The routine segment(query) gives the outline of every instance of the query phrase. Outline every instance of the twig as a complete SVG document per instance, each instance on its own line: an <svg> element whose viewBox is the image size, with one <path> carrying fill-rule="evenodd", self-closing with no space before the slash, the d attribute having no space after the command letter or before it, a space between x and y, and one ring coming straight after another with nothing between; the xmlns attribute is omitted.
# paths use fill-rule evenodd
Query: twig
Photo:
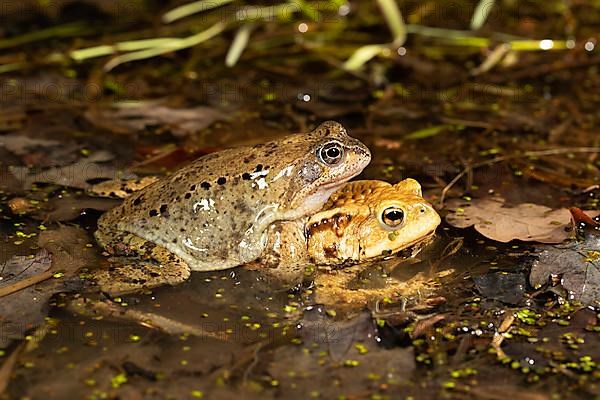
<svg viewBox="0 0 600 400"><path fill-rule="evenodd" d="M545 75L565 69L580 68L598 64L600 64L600 56L593 57L587 57L584 59L569 59L568 61L560 60L561 61L520 69L513 73L504 73L491 79L490 82L496 83L500 83L509 81L513 81L524 78L533 78Z"/></svg>
<svg viewBox="0 0 600 400"><path fill-rule="evenodd" d="M466 167L457 175L443 188L440 196L439 205L440 209L444 207L444 201L448 192L461 178L471 170L485 166L512 159L527 157L538 157L552 155L556 155L572 153L600 153L600 147L574 147L572 148L567 148L551 149L536 151L527 151L521 154L515 154L504 156L499 156L492 159L480 162Z"/></svg>
<svg viewBox="0 0 600 400"><path fill-rule="evenodd" d="M0 368L0 394L4 394L8 386L10 380L10 376L18 357L24 348L25 346L25 341L16 348L4 362Z"/></svg>
<svg viewBox="0 0 600 400"><path fill-rule="evenodd" d="M490 344L490 345L496 352L499 358L501 359L506 357L506 355L502 349L501 350L501 345L505 338L505 334L510 328L515 320L515 316L511 313L505 317L497 331L494 336Z"/></svg>
<svg viewBox="0 0 600 400"><path fill-rule="evenodd" d="M259 354L260 350L267 344L264 342L259 342L254 350L252 354L252 360L248 366L244 371L242 381L244 385L246 385L250 374L259 361Z"/></svg>
<svg viewBox="0 0 600 400"><path fill-rule="evenodd" d="M0 288L0 298L4 297L24 289L46 280L52 277L54 272L51 270L23 279L13 284Z"/></svg>
<svg viewBox="0 0 600 400"><path fill-rule="evenodd" d="M197 326L188 325L162 316L158 314L143 312L118 306L114 303L110 301L101 301L80 297L68 302L67 306L70 310L84 316L92 317L100 315L106 317L129 322L134 322L145 327L158 330L171 335L189 334L195 336L228 341L227 333L209 331Z"/></svg>

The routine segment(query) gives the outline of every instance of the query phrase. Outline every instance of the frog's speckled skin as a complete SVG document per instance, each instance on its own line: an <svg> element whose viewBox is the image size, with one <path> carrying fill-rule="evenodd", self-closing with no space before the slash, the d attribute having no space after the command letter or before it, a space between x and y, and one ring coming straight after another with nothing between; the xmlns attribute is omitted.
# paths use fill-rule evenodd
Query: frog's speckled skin
<svg viewBox="0 0 600 400"><path fill-rule="evenodd" d="M101 246L118 248L120 240L129 233L163 247L188 264L190 269L201 271L226 269L252 261L262 253L266 244L266 229L274 221L299 219L319 210L335 190L362 171L370 160L370 153L364 144L349 136L340 124L326 121L310 133L291 135L283 139L250 147L242 147L214 153L201 158L173 174L128 197L121 205L105 213L99 220L96 237ZM329 165L317 156L323 144L336 143L344 149L344 158L337 165Z"/></svg>

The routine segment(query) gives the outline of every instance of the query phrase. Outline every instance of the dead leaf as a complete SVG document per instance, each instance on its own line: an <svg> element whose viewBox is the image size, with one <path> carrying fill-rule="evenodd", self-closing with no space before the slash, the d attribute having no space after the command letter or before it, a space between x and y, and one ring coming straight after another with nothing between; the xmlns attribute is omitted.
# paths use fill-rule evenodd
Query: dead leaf
<svg viewBox="0 0 600 400"><path fill-rule="evenodd" d="M525 293L526 281L525 276L521 273L496 272L474 277L475 286L480 293L486 298L498 300L504 303L515 305L521 302Z"/></svg>
<svg viewBox="0 0 600 400"><path fill-rule="evenodd" d="M486 198L469 201L455 199L448 201L447 208L453 212L446 216L446 221L451 225L458 228L466 228L474 225L477 231L488 238L501 242L508 242L515 239L525 241L535 241L543 243L560 243L573 236L571 221L571 215L568 209L552 209L538 204L525 203L512 207L505 207L503 198Z"/></svg>
<svg viewBox="0 0 600 400"><path fill-rule="evenodd" d="M149 128L157 127L163 130L167 130L176 137L182 137L199 132L217 121L226 120L228 115L214 108L202 106L191 108L175 108L146 102L134 105L115 105L112 109L88 111L85 115L88 120L97 125L109 130L125 134L141 132Z"/></svg>
<svg viewBox="0 0 600 400"><path fill-rule="evenodd" d="M47 271L50 269L51 263L51 257L47 250L43 249L34 256L14 256L9 260L0 266L0 288L2 288L15 284L16 282L24 280Z"/></svg>
<svg viewBox="0 0 600 400"><path fill-rule="evenodd" d="M94 267L98 262L99 259L93 247L89 245L93 241L85 230L72 226L62 226L57 229L45 231L41 233L38 239L38 245L52 253L52 271L65 273L65 277L73 276L76 272L82 268Z"/></svg>
<svg viewBox="0 0 600 400"><path fill-rule="evenodd" d="M35 288L42 285L30 286L2 298L0 302L0 348L5 348L14 340L21 339L27 331L41 324L47 314L47 304L54 291L40 291ZM1 274L0 287L5 289L44 273L49 270L51 262L50 254L46 250L42 250L32 258L27 256L14 256L1 267Z"/></svg>
<svg viewBox="0 0 600 400"><path fill-rule="evenodd" d="M89 181L100 179L116 179L120 177L119 171L112 166L104 163L113 159L113 155L106 151L99 151L87 157L83 158L72 164L61 167L56 167L45 169L41 171L36 171L26 167L21 167L13 166L8 168L14 177L22 182L25 189L30 188L33 183L48 183L77 188L82 189L86 189L91 186ZM124 176L123 178L134 177L132 176Z"/></svg>
<svg viewBox="0 0 600 400"><path fill-rule="evenodd" d="M11 135L0 136L0 146L2 146L12 153L19 156L23 156L37 149L46 149L50 147L59 146L60 142L53 140L48 140L28 137L23 135L11 134Z"/></svg>
<svg viewBox="0 0 600 400"><path fill-rule="evenodd" d="M39 168L63 166L76 162L81 155L80 152L81 148L74 143L65 143L60 141L35 138L19 134L0 136L0 145L13 154L21 158L26 165L34 165Z"/></svg>
<svg viewBox="0 0 600 400"><path fill-rule="evenodd" d="M35 218L39 218L45 221L55 222L58 221L69 221L81 216L83 211L87 209L91 209L99 211L106 211L120 204L119 200L104 198L95 198L84 196L79 196L75 197L70 197L54 198L47 202L49 209L33 216Z"/></svg>
<svg viewBox="0 0 600 400"><path fill-rule="evenodd" d="M13 214L20 215L29 214L37 210L37 206L30 201L29 199L21 197L15 197L8 201L8 205L10 209Z"/></svg>
<svg viewBox="0 0 600 400"><path fill-rule="evenodd" d="M55 293L66 291L70 278L73 278L79 269L96 265L97 261L94 249L86 246L89 241L89 235L82 229L68 226L64 226L56 230L43 231L37 242L42 248L35 257L15 256L2 266L0 288L7 289L26 280L32 280L45 274L61 273L52 279L46 275L44 279L3 297L0 302L0 349L8 346L12 341L21 339L31 329L39 326L47 315L48 307L48 302Z"/></svg>
<svg viewBox="0 0 600 400"><path fill-rule="evenodd" d="M600 235L588 233L583 241L576 241L562 245L542 247L538 258L533 264L529 278L530 284L534 287L540 287L548 283L553 276L559 278L560 285L569 292L569 297L586 305L597 303L600 299Z"/></svg>
<svg viewBox="0 0 600 400"><path fill-rule="evenodd" d="M317 343L326 347L332 360L339 361L344 358L355 342L366 340L371 336L375 336L376 332L370 313L366 311L362 312L357 316L348 320L337 321L328 316L323 312L322 307L316 307L311 310L304 313L302 320L298 322L298 326L301 327L299 333L305 342L313 343Z"/></svg>
<svg viewBox="0 0 600 400"><path fill-rule="evenodd" d="M398 347L387 350L376 345L371 347L370 342L375 343L374 337L360 344L356 342L342 361L327 360L319 355L323 349L319 346L310 347L310 351L304 351L302 347L288 346L280 346L273 351L269 358L267 369L268 374L275 380L279 381L279 389L284 393L294 393L293 398L305 399L312 397L311 393L318 392L320 398L331 399L340 398L343 392L345 398L354 399L368 398L365 394L365 377L367 373L372 376L383 376L386 380L402 383L394 388L394 394L398 395L398 388L414 379L413 373L416 367L414 351L412 347ZM398 398L404 398L408 397L406 393L402 393Z"/></svg>

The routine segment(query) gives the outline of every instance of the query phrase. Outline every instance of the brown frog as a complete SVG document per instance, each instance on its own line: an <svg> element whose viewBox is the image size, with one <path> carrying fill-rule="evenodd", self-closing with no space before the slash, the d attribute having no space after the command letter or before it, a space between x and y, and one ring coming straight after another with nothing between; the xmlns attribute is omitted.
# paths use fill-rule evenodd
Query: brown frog
<svg viewBox="0 0 600 400"><path fill-rule="evenodd" d="M105 213L98 221L98 229L95 234L98 243L114 256L137 256L150 262L116 266L96 273L97 283L108 292L126 292L168 284L176 284L187 279L191 271L205 271L226 269L256 260L266 250L269 226L278 221L299 220L320 210L330 195L363 170L372 157L366 146L350 136L340 124L330 121L322 124L309 133L291 135L268 143L226 150L204 156L169 176L152 183L125 199L121 205Z"/></svg>

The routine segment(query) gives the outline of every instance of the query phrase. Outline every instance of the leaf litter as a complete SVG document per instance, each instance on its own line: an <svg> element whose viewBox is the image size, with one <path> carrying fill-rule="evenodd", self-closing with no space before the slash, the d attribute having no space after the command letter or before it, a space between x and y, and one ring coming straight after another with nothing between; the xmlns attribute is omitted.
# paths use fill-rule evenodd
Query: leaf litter
<svg viewBox="0 0 600 400"><path fill-rule="evenodd" d="M10 167L9 170L13 176L22 182L24 189L28 189L35 183L44 183L55 184L63 186L84 189L91 187L91 182L100 179L115 179L121 175L119 171L113 166L105 163L113 159L113 155L106 151L98 151L69 165L58 167L54 167L38 171L32 168L17 166Z"/></svg>
<svg viewBox="0 0 600 400"><path fill-rule="evenodd" d="M58 229L41 232L37 243L41 248L33 258L25 256L14 256L2 265L1 272L0 289L4 295L0 302L0 348L6 347L14 340L22 339L27 332L43 323L48 311L50 298L56 293L67 291L70 285L79 286L77 280L70 282L81 268L93 266L97 261L93 254L93 249L87 246L89 239L87 233L79 228L68 226L62 226Z"/></svg>
<svg viewBox="0 0 600 400"><path fill-rule="evenodd" d="M567 208L555 209L536 204L524 203L513 206L505 206L504 199L497 197L468 200L454 199L447 202L447 207L451 212L446 217L446 221L451 225L458 228L466 228L472 226L484 236L493 240L506 243L512 240L533 241L544 243L560 243L574 236L571 213Z"/></svg>
<svg viewBox="0 0 600 400"><path fill-rule="evenodd" d="M116 133L127 134L139 133L151 129L170 132L174 137L184 137L201 131L218 121L227 120L227 114L217 109L204 106L189 108L176 108L148 102L131 104L123 103L114 105L112 109L90 110L85 115L88 120L96 125Z"/></svg>
<svg viewBox="0 0 600 400"><path fill-rule="evenodd" d="M539 257L533 264L529 278L530 284L537 289L548 284L552 286L560 286L568 292L568 300L578 301L586 305L599 304L600 300L600 234L588 233L584 240L572 242L555 246L549 246L539 247Z"/></svg>

